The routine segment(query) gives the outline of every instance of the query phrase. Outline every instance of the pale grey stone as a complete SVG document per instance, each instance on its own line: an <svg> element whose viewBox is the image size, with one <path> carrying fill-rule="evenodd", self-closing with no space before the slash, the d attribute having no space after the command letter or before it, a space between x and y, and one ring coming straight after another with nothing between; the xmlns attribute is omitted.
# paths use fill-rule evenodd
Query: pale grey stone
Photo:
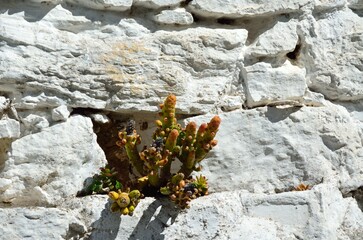
<svg viewBox="0 0 363 240"><path fill-rule="evenodd" d="M154 17L155 21L162 24L166 24L183 25L189 25L193 23L193 16L188 12L187 12L183 9L178 9L174 10L164 10L160 13Z"/></svg>
<svg viewBox="0 0 363 240"><path fill-rule="evenodd" d="M363 1L361 0L348 0L348 6L353 9L363 9Z"/></svg>
<svg viewBox="0 0 363 240"><path fill-rule="evenodd" d="M55 121L66 121L70 114L70 112L67 106L63 105L56 108L52 109L52 120Z"/></svg>
<svg viewBox="0 0 363 240"><path fill-rule="evenodd" d="M305 60L307 69L307 79L310 87L313 91L322 93L328 99L332 100L347 101L363 99L363 76L362 72L363 52L363 23L361 18L349 10L343 11L336 11L332 13L330 18L324 18L316 20L309 18L301 22L300 28L303 34L306 38L305 41L309 47L302 57Z"/></svg>
<svg viewBox="0 0 363 240"><path fill-rule="evenodd" d="M325 11L329 9L340 8L344 7L346 5L347 1L345 0L314 0L314 5L315 11Z"/></svg>
<svg viewBox="0 0 363 240"><path fill-rule="evenodd" d="M144 7L149 8L156 9L164 7L171 7L176 6L182 2L184 1L182 0L134 0L133 5L139 7Z"/></svg>
<svg viewBox="0 0 363 240"><path fill-rule="evenodd" d="M273 103L275 101L294 100L301 101L305 93L307 87L305 79L305 70L299 67L293 65L287 60L281 67L273 67L268 63L257 63L251 66L248 66L243 69L243 75L245 82L247 94L247 104L249 107L265 105L269 103Z"/></svg>
<svg viewBox="0 0 363 240"><path fill-rule="evenodd" d="M27 130L28 132L39 131L45 128L49 127L49 122L47 118L45 117L34 114L31 114L24 118L22 118L22 122Z"/></svg>
<svg viewBox="0 0 363 240"><path fill-rule="evenodd" d="M20 124L17 120L5 118L0 120L0 139L3 138L13 138L15 139L20 137Z"/></svg>
<svg viewBox="0 0 363 240"><path fill-rule="evenodd" d="M133 1L134 0L64 0L67 2L87 7L95 9L104 10L121 11L125 11L130 9L132 5Z"/></svg>
<svg viewBox="0 0 363 240"><path fill-rule="evenodd" d="M27 239L25 238L34 239L61 239L80 238L88 231L81 221L67 211L54 208L45 208L39 207L37 208L0 208L0 216L3 221L2 227L0 229L1 236L5 239Z"/></svg>
<svg viewBox="0 0 363 240"><path fill-rule="evenodd" d="M296 28L298 23L295 21L290 21L288 22L279 22L274 25L274 27L266 31L258 37L256 41L250 46L246 52L247 57L249 55L256 57L267 56L285 56L288 52L292 52L295 48L298 43L298 37Z"/></svg>
<svg viewBox="0 0 363 240"><path fill-rule="evenodd" d="M58 4L63 2L65 0L30 0L28 1L36 3L49 4Z"/></svg>
<svg viewBox="0 0 363 240"><path fill-rule="evenodd" d="M93 133L91 120L82 116L73 116L65 122L49 127L38 133L28 135L17 140L12 143L12 149L10 157L5 163L5 167L4 171L0 173L0 180L5 179L13 181L6 190L2 190L0 200L16 204L37 205L41 204L52 205L57 205L60 200L70 196L75 196L76 193L82 189L83 181L98 171L99 167L103 166L105 158L103 152L97 144L95 134Z"/></svg>
<svg viewBox="0 0 363 240"><path fill-rule="evenodd" d="M280 14L287 13L299 12L302 6L303 6L310 2L309 0L297 1L299 0L283 1L274 1L264 2L257 0L194 0L190 2L188 7L190 11L196 14L206 17L218 18L221 17L238 18L252 16L261 16L276 15Z"/></svg>
<svg viewBox="0 0 363 240"><path fill-rule="evenodd" d="M306 0L302 1L218 0L91 0L45 0L17 1L3 0L0 5L0 217L0 235L5 238L34 239L142 239L146 236L155 239L255 239L320 239L361 240L363 222L361 189L363 182L362 48L362 0ZM96 140L92 123L88 117L61 112L61 123L51 113L60 109L81 108L94 121L101 124L133 116L138 124L147 121L150 127L140 132L146 145L150 143L158 105L171 91L178 96L177 114L188 121L195 120L198 124L209 121L213 113L221 115L222 124L216 138L220 142L202 163L202 173L209 179L210 195L192 201L190 210L179 211L166 199L144 198L132 216L120 216L109 211L108 196L74 197L85 181L105 165L105 157ZM300 183L309 184L313 189L303 192L289 192Z"/></svg>
<svg viewBox="0 0 363 240"><path fill-rule="evenodd" d="M344 108L330 105L323 107L288 107L284 108L268 107L246 110L241 110L220 114L222 122L216 137L218 144L202 162L203 172L209 180L211 191L219 192L243 189L256 193L270 193L298 185L302 182L311 185L319 184L322 180L342 183L355 180L355 187L363 183L363 176L360 170L363 166L360 127ZM201 116L189 119L187 121L195 121L199 124L210 121L211 116Z"/></svg>

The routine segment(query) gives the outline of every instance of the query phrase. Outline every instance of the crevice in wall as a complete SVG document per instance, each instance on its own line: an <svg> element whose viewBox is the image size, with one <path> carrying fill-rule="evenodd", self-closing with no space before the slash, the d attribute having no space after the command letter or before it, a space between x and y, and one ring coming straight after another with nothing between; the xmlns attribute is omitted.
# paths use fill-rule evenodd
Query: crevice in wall
<svg viewBox="0 0 363 240"><path fill-rule="evenodd" d="M7 161L8 159L8 154L11 150L11 143L15 140L8 138L1 138L0 141L0 173L4 170L5 166L6 159Z"/></svg>
<svg viewBox="0 0 363 240"><path fill-rule="evenodd" d="M334 7L325 9L324 10L320 9L314 9L312 12L312 14L316 21L317 21L324 18L328 18L329 15L338 11L344 10L345 8L344 4L343 6Z"/></svg>
<svg viewBox="0 0 363 240"><path fill-rule="evenodd" d="M287 53L286 56L288 58L293 62L297 61L300 55L302 46L300 42L301 41L299 41L295 48L292 52Z"/></svg>
<svg viewBox="0 0 363 240"><path fill-rule="evenodd" d="M355 14L362 18L363 18L363 9L351 9Z"/></svg>
<svg viewBox="0 0 363 240"><path fill-rule="evenodd" d="M24 19L29 22L36 22L40 20L45 16L46 16L48 12L52 10L52 9L57 6L52 4L46 3L32 3L28 1L20 0L2 0L1 2L0 9L0 13L3 13L8 12L9 15L12 15L18 13L24 12Z"/></svg>
<svg viewBox="0 0 363 240"><path fill-rule="evenodd" d="M361 186L356 189L348 192L349 193L342 193L343 197L346 198L350 197L354 198L357 202L358 207L360 208L363 213L363 186Z"/></svg>
<svg viewBox="0 0 363 240"><path fill-rule="evenodd" d="M104 152L108 163L110 167L115 169L118 173L118 178L123 182L127 182L130 180L129 175L130 167L125 150L121 148L116 145L116 141L118 141L118 132L124 128L125 128L127 119L132 118L129 115L112 113L100 110L89 108L75 108L71 113L71 115L77 114L89 117L91 118L94 126L93 128L94 132L97 136L97 142L101 148ZM103 118L103 122L99 118Z"/></svg>
<svg viewBox="0 0 363 240"><path fill-rule="evenodd" d="M231 18L221 17L223 18L219 18L215 21L219 24L226 25L234 25L236 21L236 20Z"/></svg>
<svg viewBox="0 0 363 240"><path fill-rule="evenodd" d="M83 239L83 238L87 233L87 229L82 225L78 223L70 223L68 227L68 229L65 236L63 236L65 240L78 239Z"/></svg>
<svg viewBox="0 0 363 240"><path fill-rule="evenodd" d="M194 0L185 0L181 2L179 6L182 7L186 7Z"/></svg>

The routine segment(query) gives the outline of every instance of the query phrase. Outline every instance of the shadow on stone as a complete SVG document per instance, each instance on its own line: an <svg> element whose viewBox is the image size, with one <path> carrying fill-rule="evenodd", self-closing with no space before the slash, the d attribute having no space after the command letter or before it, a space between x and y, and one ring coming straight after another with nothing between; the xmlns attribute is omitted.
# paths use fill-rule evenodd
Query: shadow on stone
<svg viewBox="0 0 363 240"><path fill-rule="evenodd" d="M272 107L268 107L267 111L265 115L268 119L270 122L275 123L283 120L290 116L292 113L296 112L301 108L299 107L280 108Z"/></svg>
<svg viewBox="0 0 363 240"><path fill-rule="evenodd" d="M105 204L105 208L102 210L100 218L92 224L92 233L88 239L103 239L112 240L116 239L119 232L120 225L121 223L121 219L120 214L116 213L112 213L109 209L110 209L111 202L109 201Z"/></svg>
<svg viewBox="0 0 363 240"><path fill-rule="evenodd" d="M157 199L152 203L148 207L144 212L138 223L135 227L129 239L132 240L136 240L140 239L145 240L162 240L166 237L162 234L165 228L173 224L181 209L176 208L174 204L167 199L163 199Z"/></svg>
<svg viewBox="0 0 363 240"><path fill-rule="evenodd" d="M20 12L24 12L24 19L29 22L35 22L39 21L45 17L43 16L46 16L48 12L52 10L56 5L49 4L45 3L46 2L40 4L38 3L31 3L21 0L6 0L1 2L0 13L3 13L8 12L9 16Z"/></svg>
<svg viewBox="0 0 363 240"><path fill-rule="evenodd" d="M61 3L62 7L67 10L71 12L73 16L80 16L84 17L93 22L99 21L101 24L105 24L118 25L121 19L126 17L128 13L126 12L118 12L110 11L105 13L105 11L94 9L88 8L81 5L75 5L67 3Z"/></svg>

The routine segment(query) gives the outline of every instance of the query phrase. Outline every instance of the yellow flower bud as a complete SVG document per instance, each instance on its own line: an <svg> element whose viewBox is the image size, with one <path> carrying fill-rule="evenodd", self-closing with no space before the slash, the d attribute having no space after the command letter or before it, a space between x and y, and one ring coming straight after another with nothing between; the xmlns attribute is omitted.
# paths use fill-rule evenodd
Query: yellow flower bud
<svg viewBox="0 0 363 240"><path fill-rule="evenodd" d="M129 212L132 213L134 211L135 207L133 206L129 206L131 207L128 207Z"/></svg>
<svg viewBox="0 0 363 240"><path fill-rule="evenodd" d="M117 202L118 205L122 208L123 208L127 207L130 203L130 199L128 195L128 193L125 193L123 192L119 194L119 197L116 202Z"/></svg>
<svg viewBox="0 0 363 240"><path fill-rule="evenodd" d="M110 208L112 212L115 212L119 210L120 208L116 202L113 202Z"/></svg>
<svg viewBox="0 0 363 240"><path fill-rule="evenodd" d="M125 207L126 208L124 208L120 210L121 214L126 215L130 214L129 213L129 209Z"/></svg>
<svg viewBox="0 0 363 240"><path fill-rule="evenodd" d="M110 191L112 192L108 192L110 193L108 194L111 199L115 201L119 198L119 194L113 191Z"/></svg>
<svg viewBox="0 0 363 240"><path fill-rule="evenodd" d="M129 195L130 198L139 198L141 195L140 191L136 190L134 190L130 192Z"/></svg>

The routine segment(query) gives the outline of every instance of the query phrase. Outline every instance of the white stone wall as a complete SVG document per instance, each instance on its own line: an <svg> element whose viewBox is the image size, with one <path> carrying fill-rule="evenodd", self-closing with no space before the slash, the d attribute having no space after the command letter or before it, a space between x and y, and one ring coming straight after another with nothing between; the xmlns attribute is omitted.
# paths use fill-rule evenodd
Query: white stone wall
<svg viewBox="0 0 363 240"><path fill-rule="evenodd" d="M263 239L320 239L361 240L363 232L363 0L279 0L273 1L241 0L0 0L0 220L0 239ZM209 179L210 195L193 201L188 211L177 211L166 199L144 198L132 217L110 213L107 197L100 195L76 197L85 180L95 174L113 152L104 151L97 140L101 140L99 125L133 118L140 124L147 122L150 129L139 131L146 139L152 128L159 104L170 92L178 97L177 113L186 121L204 122L217 113L223 120L217 136L219 143L203 162L203 173ZM312 186L311 190L293 193L292 188L301 183ZM115 131L109 128L111 145Z"/></svg>

